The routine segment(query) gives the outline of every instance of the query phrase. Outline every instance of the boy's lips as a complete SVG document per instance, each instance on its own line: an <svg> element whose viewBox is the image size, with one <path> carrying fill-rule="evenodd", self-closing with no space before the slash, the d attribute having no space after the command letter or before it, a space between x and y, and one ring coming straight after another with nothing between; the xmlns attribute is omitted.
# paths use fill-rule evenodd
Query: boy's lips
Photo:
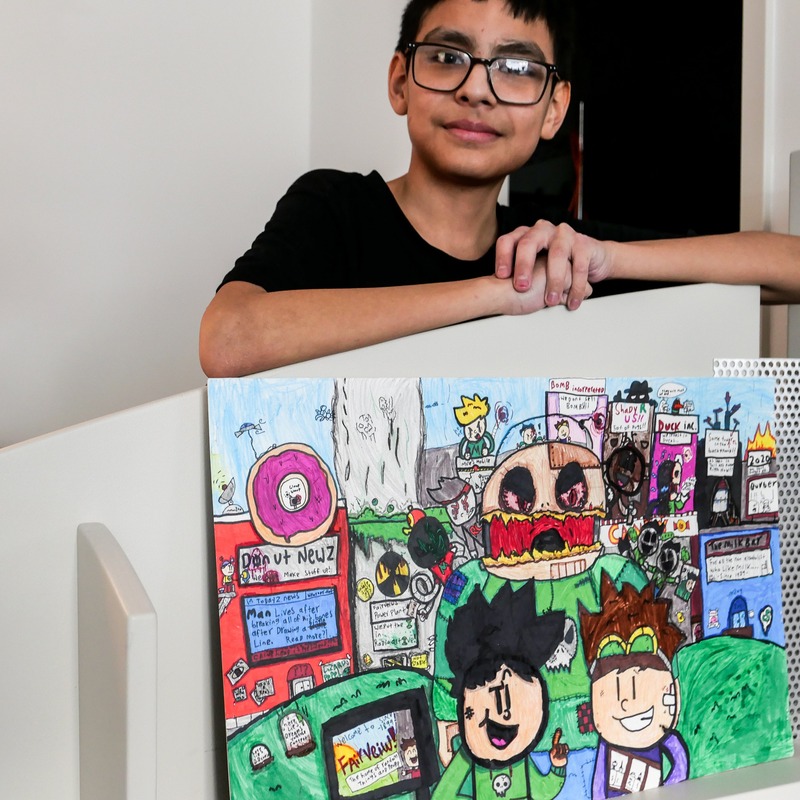
<svg viewBox="0 0 800 800"><path fill-rule="evenodd" d="M445 129L458 138L470 142L487 142L496 140L501 135L498 131L488 124L477 121L466 119L461 119L444 124Z"/></svg>

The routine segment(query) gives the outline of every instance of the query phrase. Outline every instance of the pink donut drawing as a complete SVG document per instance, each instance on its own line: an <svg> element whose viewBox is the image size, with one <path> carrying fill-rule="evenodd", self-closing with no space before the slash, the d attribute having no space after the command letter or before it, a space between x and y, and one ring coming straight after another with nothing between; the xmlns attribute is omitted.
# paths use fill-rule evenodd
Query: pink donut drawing
<svg viewBox="0 0 800 800"><path fill-rule="evenodd" d="M259 458L250 470L247 486L247 500L253 524L260 536L267 542L298 546L313 541L326 533L332 523L336 507L336 491L332 473L313 449L306 445L291 443L274 448Z"/></svg>

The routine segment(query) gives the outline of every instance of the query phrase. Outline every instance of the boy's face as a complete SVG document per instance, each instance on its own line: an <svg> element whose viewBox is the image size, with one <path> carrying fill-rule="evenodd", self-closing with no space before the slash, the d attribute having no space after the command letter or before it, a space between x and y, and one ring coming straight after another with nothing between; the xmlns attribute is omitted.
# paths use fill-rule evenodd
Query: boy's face
<svg viewBox="0 0 800 800"><path fill-rule="evenodd" d="M418 751L416 745L412 745L403 750L403 757L407 766L415 768L419 765Z"/></svg>
<svg viewBox="0 0 800 800"><path fill-rule="evenodd" d="M466 745L473 756L483 761L506 763L513 761L528 750L538 737L544 716L542 687L538 679L527 680L503 664L493 679L473 689L464 689L462 732Z"/></svg>
<svg viewBox="0 0 800 800"><path fill-rule="evenodd" d="M486 428L486 421L484 417L480 417L463 427L464 436L469 441L477 442L481 439L485 432Z"/></svg>
<svg viewBox="0 0 800 800"><path fill-rule="evenodd" d="M623 671L614 670L593 681L591 689L592 712L595 726L599 735L610 744L637 749L651 747L661 740L675 724L677 717L677 684L670 671L650 668L632 667Z"/></svg>
<svg viewBox="0 0 800 800"><path fill-rule="evenodd" d="M455 92L439 92L423 89L414 83L404 54L395 53L390 67L389 82L390 101L397 114L407 115L409 133L412 144L412 169L422 169L432 177L467 184L496 183L527 162L541 138L553 138L563 120L569 101L569 83L558 82L553 93L549 84L542 101L529 107L499 102L489 87L487 69L482 65L475 65L465 83ZM478 57L513 56L552 63L554 59L552 36L542 20L528 22L512 16L503 0L443 0L424 16L415 40L455 46Z"/></svg>

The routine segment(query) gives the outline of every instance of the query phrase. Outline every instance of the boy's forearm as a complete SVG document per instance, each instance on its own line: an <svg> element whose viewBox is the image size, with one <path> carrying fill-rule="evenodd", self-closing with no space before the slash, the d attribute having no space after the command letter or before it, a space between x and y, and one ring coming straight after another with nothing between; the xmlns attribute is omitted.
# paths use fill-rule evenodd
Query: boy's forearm
<svg viewBox="0 0 800 800"><path fill-rule="evenodd" d="M351 289L314 289L268 293L252 284L232 283L222 287L210 304L203 317L200 334L201 367L209 377L227 377L247 374L356 348L476 318L511 312L507 307L509 299L516 300L509 282L488 276L464 281L410 286Z"/></svg>
<svg viewBox="0 0 800 800"><path fill-rule="evenodd" d="M608 278L612 278L697 283L720 283L750 285L762 285L762 302L771 303L800 302L800 237L764 232L742 232L730 234L627 243L605 242L612 256Z"/></svg>

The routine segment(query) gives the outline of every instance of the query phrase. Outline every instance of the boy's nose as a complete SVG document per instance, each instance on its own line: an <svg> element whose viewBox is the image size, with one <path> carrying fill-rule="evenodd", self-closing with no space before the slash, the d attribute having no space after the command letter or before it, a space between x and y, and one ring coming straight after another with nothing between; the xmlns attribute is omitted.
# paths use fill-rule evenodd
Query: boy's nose
<svg viewBox="0 0 800 800"><path fill-rule="evenodd" d="M496 99L491 87L490 82L488 65L479 63L473 63L467 77L459 88L456 93L459 98L471 103L478 103L485 102L496 103Z"/></svg>

